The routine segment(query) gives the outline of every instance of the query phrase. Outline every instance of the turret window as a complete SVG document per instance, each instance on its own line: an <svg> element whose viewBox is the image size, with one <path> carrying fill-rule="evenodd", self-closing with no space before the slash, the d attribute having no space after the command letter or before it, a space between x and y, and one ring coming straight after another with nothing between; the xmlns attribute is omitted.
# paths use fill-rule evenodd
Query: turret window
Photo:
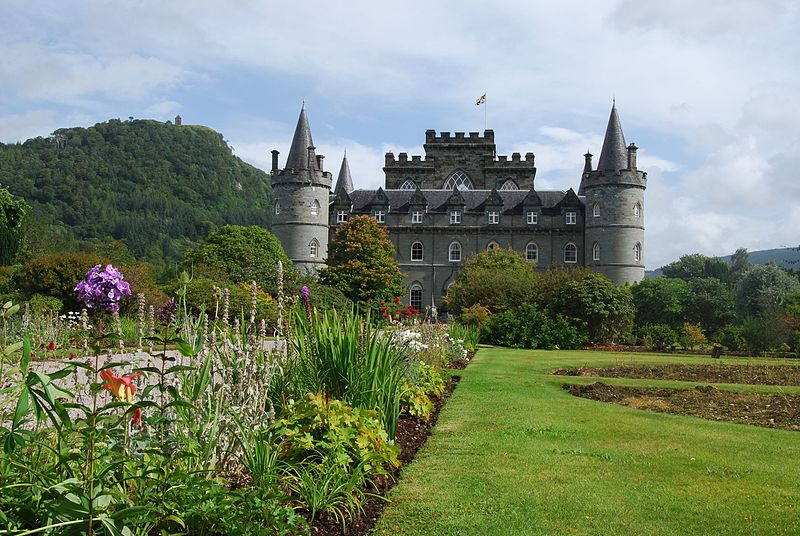
<svg viewBox="0 0 800 536"><path fill-rule="evenodd" d="M280 201L275 201L274 206L274 213L275 215L279 215L281 212L281 205Z"/></svg>
<svg viewBox="0 0 800 536"><path fill-rule="evenodd" d="M511 179L507 179L501 186L498 190L519 190L519 189L516 183Z"/></svg>
<svg viewBox="0 0 800 536"><path fill-rule="evenodd" d="M526 261L531 262L538 262L538 246L535 242L531 242L526 245L525 253Z"/></svg>
<svg viewBox="0 0 800 536"><path fill-rule="evenodd" d="M450 223L453 224L460 224L461 222L461 212L459 211L451 211L450 214Z"/></svg>
<svg viewBox="0 0 800 536"><path fill-rule="evenodd" d="M416 241L411 246L411 261L418 262L423 261L424 254L424 250L422 242Z"/></svg>
<svg viewBox="0 0 800 536"><path fill-rule="evenodd" d="M319 215L320 209L320 203L316 200L315 199L311 207L311 215Z"/></svg>
<svg viewBox="0 0 800 536"><path fill-rule="evenodd" d="M577 247L573 243L568 243L564 248L564 262L570 264L577 263Z"/></svg>
<svg viewBox="0 0 800 536"><path fill-rule="evenodd" d="M406 179L400 186L400 190L415 190L417 186L415 182L414 181L410 179Z"/></svg>
<svg viewBox="0 0 800 536"><path fill-rule="evenodd" d="M639 203L636 203L633 208L633 213L635 218L639 218L641 213L641 207Z"/></svg>
<svg viewBox="0 0 800 536"><path fill-rule="evenodd" d="M347 212L343 210L339 210L338 212L337 210L337 217L336 222L338 223L342 223L346 222Z"/></svg>
<svg viewBox="0 0 800 536"><path fill-rule="evenodd" d="M577 213L574 211L567 211L565 214L565 221L567 225L575 225L577 221Z"/></svg>
<svg viewBox="0 0 800 536"><path fill-rule="evenodd" d="M599 261L600 259L600 246L598 243L594 243L593 247L592 248L592 255L593 261Z"/></svg>
<svg viewBox="0 0 800 536"><path fill-rule="evenodd" d="M443 188L445 190L451 190L456 189L464 191L473 189L473 185L469 176L461 170L457 170L446 181Z"/></svg>
<svg viewBox="0 0 800 536"><path fill-rule="evenodd" d="M379 223L385 223L385 212L381 210L377 210L374 212L374 216L378 224Z"/></svg>
<svg viewBox="0 0 800 536"><path fill-rule="evenodd" d="M641 245L640 243L636 243L634 247L634 261L638 263L641 262L642 256L641 249Z"/></svg>
<svg viewBox="0 0 800 536"><path fill-rule="evenodd" d="M487 213L488 217L488 223L491 224L499 224L499 212L495 211L491 211Z"/></svg>
<svg viewBox="0 0 800 536"><path fill-rule="evenodd" d="M317 239L313 239L309 244L309 256L312 258L317 258L319 254L319 243Z"/></svg>
<svg viewBox="0 0 800 536"><path fill-rule="evenodd" d="M600 215L600 208L599 204L595 203L593 206L593 217L599 217Z"/></svg>
<svg viewBox="0 0 800 536"><path fill-rule="evenodd" d="M459 242L452 242L449 247L449 262L461 262L461 252L462 254L461 245Z"/></svg>
<svg viewBox="0 0 800 536"><path fill-rule="evenodd" d="M526 221L528 225L537 225L538 223L538 213L531 211L527 211Z"/></svg>
<svg viewBox="0 0 800 536"><path fill-rule="evenodd" d="M423 212L421 211L413 211L412 214L412 224L418 224L422 223L423 219Z"/></svg>

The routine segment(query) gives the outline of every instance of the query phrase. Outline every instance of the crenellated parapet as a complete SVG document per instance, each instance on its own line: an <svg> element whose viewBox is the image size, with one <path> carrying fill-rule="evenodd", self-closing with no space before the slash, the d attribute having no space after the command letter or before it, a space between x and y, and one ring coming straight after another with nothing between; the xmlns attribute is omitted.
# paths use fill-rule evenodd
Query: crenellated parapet
<svg viewBox="0 0 800 536"><path fill-rule="evenodd" d="M485 130L482 137L479 132L471 132L467 133L463 132L449 132L441 131L438 135L434 129L430 129L425 132L426 145L447 145L454 144L459 146L463 146L472 144L483 145L494 145L495 141L494 136L494 131L490 129Z"/></svg>

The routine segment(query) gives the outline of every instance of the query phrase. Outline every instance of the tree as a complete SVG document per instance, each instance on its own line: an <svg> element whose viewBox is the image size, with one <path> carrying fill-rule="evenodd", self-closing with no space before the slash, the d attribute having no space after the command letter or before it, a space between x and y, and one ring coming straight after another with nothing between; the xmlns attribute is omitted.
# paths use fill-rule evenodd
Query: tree
<svg viewBox="0 0 800 536"><path fill-rule="evenodd" d="M788 297L800 293L800 282L778 266L772 265L757 265L752 267L744 273L736 289L736 304L737 312L743 316L757 316L767 312L784 310Z"/></svg>
<svg viewBox="0 0 800 536"><path fill-rule="evenodd" d="M404 277L394 256L395 249L385 228L380 227L374 219L366 216L356 216L341 225L329 243L327 266L320 271L320 279L322 283L337 288L353 302L373 306L380 300L388 300L406 293L403 284Z"/></svg>
<svg viewBox="0 0 800 536"><path fill-rule="evenodd" d="M707 343L707 339L700 324L692 324L688 322L685 322L682 327L680 340L682 345L686 348L693 350L698 346Z"/></svg>
<svg viewBox="0 0 800 536"><path fill-rule="evenodd" d="M23 219L30 209L30 205L23 199L12 195L5 187L0 187L0 265L6 266L11 264L15 259L22 243L20 229Z"/></svg>
<svg viewBox="0 0 800 536"><path fill-rule="evenodd" d="M735 320L734 296L729 287L717 279L708 277L689 280L689 291L685 299L685 320L691 323L699 323L707 333L713 333L729 323Z"/></svg>
<svg viewBox="0 0 800 536"><path fill-rule="evenodd" d="M636 312L636 325L640 327L651 324L668 324L674 331L680 327L684 319L685 305L688 300L690 289L689 283L683 280L664 277L658 277L653 279L646 279L634 285L631 290Z"/></svg>
<svg viewBox="0 0 800 536"><path fill-rule="evenodd" d="M738 248L731 257L732 266L731 271L731 280L733 283L737 283L746 271L752 266L752 262L750 261L748 252L746 248Z"/></svg>
<svg viewBox="0 0 800 536"><path fill-rule="evenodd" d="M223 282L228 281L234 283L247 283L254 281L267 292L275 293L277 278L276 266L278 261L283 262L285 268L290 267L291 263L277 237L265 229L255 226L241 226L227 225L211 233L194 249L187 252L183 265L187 271Z"/></svg>
<svg viewBox="0 0 800 536"><path fill-rule="evenodd" d="M533 296L537 278L532 265L526 262L521 253L510 250L496 249L480 252L468 260L463 271L448 290L445 300L448 310L456 314L467 308L480 304L495 312L509 309L517 305L530 301Z"/></svg>
<svg viewBox="0 0 800 536"><path fill-rule="evenodd" d="M710 257L699 254L683 255L679 260L662 267L662 271L665 276L669 278L675 278L687 280L695 278L710 277L716 278L724 283L728 283L730 276L731 265L717 257Z"/></svg>

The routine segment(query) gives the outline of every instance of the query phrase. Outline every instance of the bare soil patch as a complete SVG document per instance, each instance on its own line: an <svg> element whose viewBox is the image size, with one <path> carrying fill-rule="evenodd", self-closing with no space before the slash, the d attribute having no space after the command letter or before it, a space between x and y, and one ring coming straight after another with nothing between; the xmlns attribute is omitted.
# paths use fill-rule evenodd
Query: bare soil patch
<svg viewBox="0 0 800 536"><path fill-rule="evenodd" d="M701 382L760 385L800 386L800 366L796 365L704 364L684 364L650 365L632 364L605 368L567 368L555 370L554 375L649 379L675 380Z"/></svg>
<svg viewBox="0 0 800 536"><path fill-rule="evenodd" d="M800 431L800 394L764 393L742 393L723 391L709 385L696 387L692 389L676 389L612 386L599 381L588 385L580 385L566 384L562 387L573 395L599 401L619 404L635 408L679 415L695 416L712 420L731 422L773 428Z"/></svg>

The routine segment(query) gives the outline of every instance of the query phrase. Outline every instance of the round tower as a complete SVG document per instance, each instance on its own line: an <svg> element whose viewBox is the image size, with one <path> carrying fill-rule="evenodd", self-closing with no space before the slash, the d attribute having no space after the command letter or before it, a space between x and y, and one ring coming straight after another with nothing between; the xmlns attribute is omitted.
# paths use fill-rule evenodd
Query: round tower
<svg viewBox="0 0 800 536"><path fill-rule="evenodd" d="M617 111L614 104L609 120L601 153L596 170L592 170L590 154L585 155L586 162L579 193L585 195L586 216L585 221L585 265L594 271L602 273L618 284L637 282L643 280L645 275L644 250L644 194L646 187L646 173L637 169L637 147L633 143L626 145Z"/></svg>
<svg viewBox="0 0 800 536"><path fill-rule="evenodd" d="M272 170L271 175L273 206L272 223L272 231L279 239L296 269L302 273L314 274L325 265L328 246L328 225L329 198L332 181L332 173L323 171L323 155L316 155L304 105L301 111L284 169L278 169L278 151L272 151Z"/></svg>

